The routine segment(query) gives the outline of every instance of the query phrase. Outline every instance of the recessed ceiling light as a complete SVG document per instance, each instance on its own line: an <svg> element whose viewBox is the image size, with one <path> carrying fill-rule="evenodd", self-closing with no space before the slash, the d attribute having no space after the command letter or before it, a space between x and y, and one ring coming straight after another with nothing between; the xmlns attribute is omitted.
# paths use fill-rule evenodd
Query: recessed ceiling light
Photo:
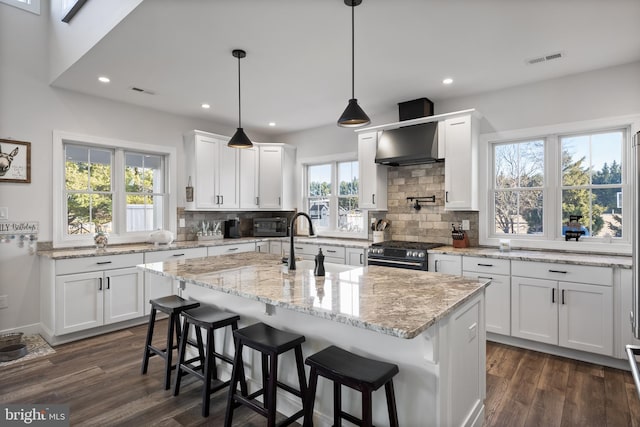
<svg viewBox="0 0 640 427"><path fill-rule="evenodd" d="M274 122L270 122L267 124L271 127L277 126L276 125L276 123Z"/></svg>
<svg viewBox="0 0 640 427"><path fill-rule="evenodd" d="M443 79L442 83L446 85L452 84L453 83L453 79L451 78L447 78Z"/></svg>
<svg viewBox="0 0 640 427"><path fill-rule="evenodd" d="M200 106L204 109L208 109L210 108L210 104L204 103Z"/></svg>
<svg viewBox="0 0 640 427"><path fill-rule="evenodd" d="M101 76L97 78L99 79L98 80L103 83L108 83L110 82L110 78L109 78L105 76Z"/></svg>

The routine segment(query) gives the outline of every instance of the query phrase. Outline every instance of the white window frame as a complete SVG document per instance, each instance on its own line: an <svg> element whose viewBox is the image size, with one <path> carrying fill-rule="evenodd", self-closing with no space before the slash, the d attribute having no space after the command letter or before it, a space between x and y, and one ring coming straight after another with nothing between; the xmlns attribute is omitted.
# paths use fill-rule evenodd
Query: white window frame
<svg viewBox="0 0 640 427"><path fill-rule="evenodd" d="M308 214L308 199L307 195L308 185L308 180L307 167L315 165L334 163L335 165L333 173L332 181L337 181L337 164L343 162L348 162L359 161L357 153L346 153L334 155L323 156L319 156L312 158L299 160L300 167L301 185L301 204L298 209ZM336 226L337 222L338 208L338 194L333 194L330 196L332 209L336 211L331 213L330 227L316 228L314 224L314 231L319 235L329 237L354 238L363 239L368 238L367 222L368 214L368 210L360 208L363 218L363 230L359 233L339 231ZM332 182L332 185L337 186L337 182ZM361 165L358 165L360 171ZM360 198L360 193L357 197Z"/></svg>
<svg viewBox="0 0 640 427"><path fill-rule="evenodd" d="M26 0L22 1L18 0L0 0L0 2L18 8L28 11L35 14L40 15L40 0Z"/></svg>
<svg viewBox="0 0 640 427"><path fill-rule="evenodd" d="M485 246L499 246L500 239L509 239L512 247L527 249L549 249L626 254L631 254L631 237L634 233L632 219L632 195L635 190L633 182L631 136L640 129L640 116L636 115L624 116L558 124L538 127L481 134L479 141L479 161L480 169L479 192L479 244ZM623 193L628 196L623 198L623 237L618 239L588 238L582 237L579 242L564 240L559 227L562 216L561 172L560 167L561 158L559 137L579 133L593 133L613 129L625 129L626 133L623 148L621 165L623 169L622 185ZM538 236L500 235L492 231L495 224L493 201L493 186L491 182L494 176L493 153L493 144L498 143L515 142L542 138L545 142L545 149L543 234Z"/></svg>
<svg viewBox="0 0 640 427"><path fill-rule="evenodd" d="M53 130L52 177L53 213L53 247L94 246L93 235L75 235L71 236L66 233L66 217L64 197L65 182L64 171L64 143L71 143L83 146L93 146L114 151L114 163L112 167L112 188L114 196L114 230L109 235L109 244L135 243L148 241L149 231L126 232L126 206L123 202L117 203L115 199L120 197L124 201L126 197L124 181L124 152L131 152L146 153L165 156L166 191L167 197L164 215L165 221L164 228L176 233L177 204L176 197L176 148L86 135Z"/></svg>

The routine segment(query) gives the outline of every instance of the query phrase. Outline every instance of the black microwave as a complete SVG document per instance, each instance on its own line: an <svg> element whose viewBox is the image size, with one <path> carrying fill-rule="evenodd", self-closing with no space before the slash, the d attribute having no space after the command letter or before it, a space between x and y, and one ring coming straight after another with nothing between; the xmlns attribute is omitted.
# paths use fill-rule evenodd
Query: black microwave
<svg viewBox="0 0 640 427"><path fill-rule="evenodd" d="M255 218L253 221L253 233L255 237L283 237L287 236L288 223L287 218L281 217L276 217L272 218Z"/></svg>

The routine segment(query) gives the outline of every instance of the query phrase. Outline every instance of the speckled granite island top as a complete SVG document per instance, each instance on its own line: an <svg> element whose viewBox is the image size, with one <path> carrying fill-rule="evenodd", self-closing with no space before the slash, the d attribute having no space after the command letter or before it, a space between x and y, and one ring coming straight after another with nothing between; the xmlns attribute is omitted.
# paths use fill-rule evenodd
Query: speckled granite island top
<svg viewBox="0 0 640 427"><path fill-rule="evenodd" d="M299 268L290 272L277 255L262 253L241 253L237 254L139 265L147 271L230 294L236 295L315 316L402 338L414 338L461 305L481 292L486 283L450 275L376 266L362 267L328 265L325 278L314 277L312 268ZM338 273L330 272L331 268L347 270Z"/></svg>
<svg viewBox="0 0 640 427"><path fill-rule="evenodd" d="M531 250L524 250L516 249L509 251L502 252L496 248L486 247L455 248L451 246L443 246L429 250L428 253L435 253L505 259L521 261L534 261L555 263L562 264L571 264L595 266L610 267L615 267L629 269L632 267L632 256L580 253L573 253L557 251Z"/></svg>

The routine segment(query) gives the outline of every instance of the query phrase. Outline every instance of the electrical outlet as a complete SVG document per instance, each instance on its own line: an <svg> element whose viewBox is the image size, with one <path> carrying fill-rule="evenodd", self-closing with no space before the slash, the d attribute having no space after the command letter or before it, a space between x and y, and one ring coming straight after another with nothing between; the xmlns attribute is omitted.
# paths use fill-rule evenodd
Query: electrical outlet
<svg viewBox="0 0 640 427"><path fill-rule="evenodd" d="M0 309L7 308L8 308L8 295L0 295Z"/></svg>
<svg viewBox="0 0 640 427"><path fill-rule="evenodd" d="M183 228L187 225L186 224L185 218L179 218L179 227Z"/></svg>
<svg viewBox="0 0 640 427"><path fill-rule="evenodd" d="M461 225L462 226L462 230L470 230L470 221L468 220L462 220Z"/></svg>
<svg viewBox="0 0 640 427"><path fill-rule="evenodd" d="M8 207L0 207L0 220L8 220L9 218Z"/></svg>

